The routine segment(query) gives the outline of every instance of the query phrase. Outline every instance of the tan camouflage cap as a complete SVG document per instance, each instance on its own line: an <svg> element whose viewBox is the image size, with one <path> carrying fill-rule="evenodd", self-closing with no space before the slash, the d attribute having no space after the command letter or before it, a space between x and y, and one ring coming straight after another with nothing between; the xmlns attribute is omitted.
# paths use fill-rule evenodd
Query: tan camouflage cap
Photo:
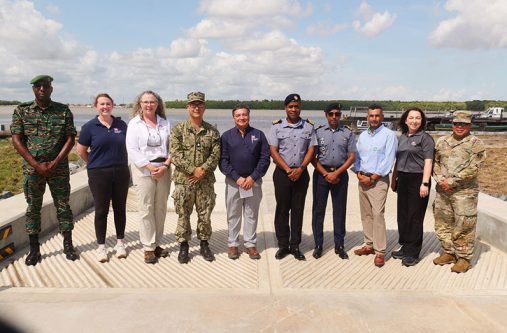
<svg viewBox="0 0 507 333"><path fill-rule="evenodd" d="M453 114L453 122L467 123L471 123L472 115L472 113L468 111L455 111Z"/></svg>
<svg viewBox="0 0 507 333"><path fill-rule="evenodd" d="M192 92L187 95L187 102L190 103L196 101L205 102L205 94L201 92Z"/></svg>

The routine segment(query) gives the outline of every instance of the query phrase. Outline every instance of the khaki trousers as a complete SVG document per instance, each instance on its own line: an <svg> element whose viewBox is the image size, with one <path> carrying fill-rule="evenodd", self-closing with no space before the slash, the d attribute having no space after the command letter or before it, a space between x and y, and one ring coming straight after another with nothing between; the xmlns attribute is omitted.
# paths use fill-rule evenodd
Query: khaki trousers
<svg viewBox="0 0 507 333"><path fill-rule="evenodd" d="M160 243L164 231L164 227L167 210L167 205L171 182L171 169L168 169L164 176L156 181L151 176L144 176L139 169L134 166L132 169L133 182L136 190L138 201L138 208L140 216L139 227L139 234L141 243L144 251L153 251Z"/></svg>
<svg viewBox="0 0 507 333"><path fill-rule="evenodd" d="M359 198L360 210L363 228L364 240L365 245L374 249L377 254L384 254L386 249L387 242L386 237L386 230L384 214L386 201L389 187L389 177L387 176L381 178L373 187L365 186L359 184Z"/></svg>

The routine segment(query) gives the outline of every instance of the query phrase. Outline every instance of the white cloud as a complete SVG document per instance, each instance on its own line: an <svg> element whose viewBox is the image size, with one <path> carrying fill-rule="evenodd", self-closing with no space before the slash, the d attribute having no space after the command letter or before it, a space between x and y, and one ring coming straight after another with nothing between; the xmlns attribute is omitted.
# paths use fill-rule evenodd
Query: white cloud
<svg viewBox="0 0 507 333"><path fill-rule="evenodd" d="M357 16L362 16L363 22L360 20L354 20L352 23L353 28L358 32L368 37L374 37L378 35L386 30L393 24L396 19L397 15L396 14L392 14L387 10L382 13L378 12L374 12L373 8L366 2L362 2L358 9L355 12Z"/></svg>
<svg viewBox="0 0 507 333"><path fill-rule="evenodd" d="M271 17L281 15L289 17L299 17L309 15L314 8L310 5L305 9L300 5L298 1L290 0L213 0L205 0L201 2L200 8L200 12L207 15L221 17L227 17L231 18L235 17L240 18L246 18L254 20L260 17Z"/></svg>
<svg viewBox="0 0 507 333"><path fill-rule="evenodd" d="M342 23L333 24L321 22L318 23L313 25L308 26L306 29L306 33L310 35L314 35L324 37L333 35L347 28L349 26L346 24L340 24Z"/></svg>
<svg viewBox="0 0 507 333"><path fill-rule="evenodd" d="M503 0L448 0L444 6L447 11L457 13L455 17L442 21L434 31L430 34L429 41L433 46L440 47L458 48L462 49L503 48L507 48L507 1Z"/></svg>

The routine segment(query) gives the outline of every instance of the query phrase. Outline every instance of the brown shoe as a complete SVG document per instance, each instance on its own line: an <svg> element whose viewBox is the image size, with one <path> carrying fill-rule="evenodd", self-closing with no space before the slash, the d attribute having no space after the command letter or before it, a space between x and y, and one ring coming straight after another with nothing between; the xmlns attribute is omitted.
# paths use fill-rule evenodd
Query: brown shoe
<svg viewBox="0 0 507 333"><path fill-rule="evenodd" d="M366 255L375 254L375 252L373 248L366 246L364 246L358 249L354 250L354 254L358 255L359 256Z"/></svg>
<svg viewBox="0 0 507 333"><path fill-rule="evenodd" d="M260 259L261 257L255 246L253 247L246 248L246 252L249 255L250 259Z"/></svg>
<svg viewBox="0 0 507 333"><path fill-rule="evenodd" d="M155 264L158 260L158 259L155 255L155 251L145 251L144 254L144 259L145 263L151 264Z"/></svg>
<svg viewBox="0 0 507 333"><path fill-rule="evenodd" d="M468 260L467 260L463 258L459 258L456 264L455 264L451 267L451 271L457 273L464 273L470 269L471 267L471 265Z"/></svg>
<svg viewBox="0 0 507 333"><path fill-rule="evenodd" d="M447 253L444 254L434 259L433 262L436 265L444 265L449 264L456 263L456 259L455 256Z"/></svg>
<svg viewBox="0 0 507 333"><path fill-rule="evenodd" d="M239 251L237 246L233 246L228 248L228 258L234 260L239 258Z"/></svg>
<svg viewBox="0 0 507 333"><path fill-rule="evenodd" d="M159 257L165 258L169 256L169 251L166 249L159 246L157 246L154 251L155 256L158 258L161 258Z"/></svg>
<svg viewBox="0 0 507 333"><path fill-rule="evenodd" d="M374 262L375 266L380 267L384 266L385 263L384 256L383 254L377 254L375 257Z"/></svg>

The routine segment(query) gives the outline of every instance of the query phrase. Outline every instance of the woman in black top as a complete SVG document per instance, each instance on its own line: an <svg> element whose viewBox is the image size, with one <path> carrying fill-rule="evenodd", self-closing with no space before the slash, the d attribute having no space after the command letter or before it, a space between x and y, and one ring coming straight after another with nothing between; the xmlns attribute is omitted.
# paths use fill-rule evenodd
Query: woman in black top
<svg viewBox="0 0 507 333"><path fill-rule="evenodd" d="M107 93L101 93L95 98L94 105L99 114L82 126L78 142L77 151L81 158L87 163L88 183L94 199L95 209L95 229L98 246L96 253L97 260L103 263L108 261L108 252L105 246L107 219L110 203L112 202L116 232L117 243L114 249L118 258L126 258L127 254L124 242L123 243L126 224L126 202L130 179L130 174L128 166L128 157L125 142L126 138L127 124L118 117L111 116L114 105L112 98Z"/></svg>
<svg viewBox="0 0 507 333"><path fill-rule="evenodd" d="M402 132L398 142L397 158L393 173L391 185L392 190L398 193L397 206L397 215L400 249L392 252L392 258L401 259L404 266L412 266L418 264L423 238L423 223L428 202L435 143L432 137L424 131L426 123L426 117L423 111L416 107L412 107L405 111L400 120L400 125Z"/></svg>

